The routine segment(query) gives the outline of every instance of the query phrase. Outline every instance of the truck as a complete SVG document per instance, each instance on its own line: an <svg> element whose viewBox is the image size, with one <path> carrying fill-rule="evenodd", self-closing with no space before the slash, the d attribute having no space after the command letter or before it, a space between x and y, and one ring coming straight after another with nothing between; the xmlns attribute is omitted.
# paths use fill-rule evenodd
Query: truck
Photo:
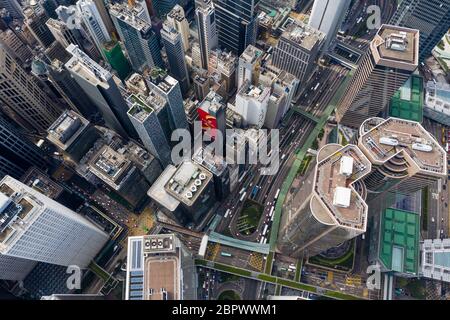
<svg viewBox="0 0 450 320"><path fill-rule="evenodd" d="M280 192L280 189L278 189L274 198L274 200L277 200Z"/></svg>

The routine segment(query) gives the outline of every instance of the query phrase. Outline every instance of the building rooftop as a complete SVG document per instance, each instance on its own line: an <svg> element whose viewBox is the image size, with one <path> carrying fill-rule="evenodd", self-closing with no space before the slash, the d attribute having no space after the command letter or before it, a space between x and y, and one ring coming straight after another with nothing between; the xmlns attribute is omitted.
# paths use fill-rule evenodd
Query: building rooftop
<svg viewBox="0 0 450 320"><path fill-rule="evenodd" d="M422 259L421 264L422 264L421 273L426 277L442 281L450 282L450 239L435 239L431 240L425 240L421 246L422 255Z"/></svg>
<svg viewBox="0 0 450 320"><path fill-rule="evenodd" d="M214 155L209 152L205 152L204 148L199 148L193 155L192 159L197 163L203 166L209 171L213 173L214 175L219 176L225 171L227 167L227 163L225 161L223 157L221 157Z"/></svg>
<svg viewBox="0 0 450 320"><path fill-rule="evenodd" d="M168 14L167 16L176 20L180 22L187 18L185 18L185 13L183 7L177 4L172 9Z"/></svg>
<svg viewBox="0 0 450 320"><path fill-rule="evenodd" d="M132 162L124 155L113 149L109 146L105 145L93 156L89 162L89 167L90 171L110 186L117 190L121 188L121 183L125 180L131 170L134 168Z"/></svg>
<svg viewBox="0 0 450 320"><path fill-rule="evenodd" d="M381 214L381 221L379 249L379 258L386 268L393 271L403 273L418 274L419 249L420 219L418 214L411 212L396 209L388 208Z"/></svg>
<svg viewBox="0 0 450 320"><path fill-rule="evenodd" d="M5 176L0 182L0 254L5 251L8 247L23 231L29 221L33 219L38 209L44 206L44 204L14 179L9 176Z"/></svg>
<svg viewBox="0 0 450 320"><path fill-rule="evenodd" d="M188 206L192 206L208 184L212 178L212 174L203 167L192 162L183 162L177 169L165 186L166 191L174 198Z"/></svg>
<svg viewBox="0 0 450 320"><path fill-rule="evenodd" d="M419 76L412 75L410 79L397 91L392 98L390 103L389 116L422 123L423 117L423 109L422 109L424 101L423 86L423 78Z"/></svg>
<svg viewBox="0 0 450 320"><path fill-rule="evenodd" d="M149 189L147 195L159 204L164 207L169 211L174 212L178 207L181 201L179 201L166 191L165 186L178 169L172 165L168 165L162 173Z"/></svg>
<svg viewBox="0 0 450 320"><path fill-rule="evenodd" d="M355 183L371 172L371 164L358 147L353 145L348 145L344 147L334 144L324 146L317 155L317 163L313 189L314 195L311 201L311 207L315 216L324 223L331 224L335 224L340 226L359 230L365 232L367 223L367 205L354 186Z"/></svg>
<svg viewBox="0 0 450 320"><path fill-rule="evenodd" d="M253 85L247 80L245 80L245 81L241 87L238 92L238 95L244 98L248 98L257 100L258 101L263 101L269 94L270 96L270 88L268 88L261 86L257 86Z"/></svg>
<svg viewBox="0 0 450 320"><path fill-rule="evenodd" d="M166 71L156 67L151 69L151 70L147 75L147 79L153 84L166 93L170 92L173 88L177 85L178 81L169 75L168 75Z"/></svg>
<svg viewBox="0 0 450 320"><path fill-rule="evenodd" d="M203 101L200 103L199 108L200 108L206 112L215 114L221 109L226 107L223 101L224 100L222 96L218 94L214 91L210 91Z"/></svg>
<svg viewBox="0 0 450 320"><path fill-rule="evenodd" d="M418 64L419 54L419 30L389 25L382 25L376 36L374 38L371 43L371 49L375 57L383 60L388 63L388 62L399 63L405 67L407 66L413 71Z"/></svg>
<svg viewBox="0 0 450 320"><path fill-rule="evenodd" d="M109 6L109 13L114 16L118 19L123 21L132 27L144 33L144 34L148 32L151 28L151 26L148 22L144 20L139 17L142 12L143 8L139 3L135 3L133 7L131 7L126 3L115 3Z"/></svg>
<svg viewBox="0 0 450 320"><path fill-rule="evenodd" d="M147 95L148 93L148 89L145 80L142 75L141 75L137 73L133 73L125 82L126 86L129 90L135 94L142 94Z"/></svg>
<svg viewBox="0 0 450 320"><path fill-rule="evenodd" d="M128 114L130 115L142 123L154 112L154 109L146 103L144 99L139 95L134 95L134 94L129 96L127 100L128 103L130 108L129 107Z"/></svg>
<svg viewBox="0 0 450 320"><path fill-rule="evenodd" d="M49 176L42 172L35 167L31 167L21 179L22 182L30 187L47 196L52 199L56 199L61 195L64 190L62 186L50 179Z"/></svg>
<svg viewBox="0 0 450 320"><path fill-rule="evenodd" d="M181 270L180 245L178 239L172 234L161 234L136 237L129 237L128 242L127 284L126 295L128 300L182 300L182 285Z"/></svg>
<svg viewBox="0 0 450 320"><path fill-rule="evenodd" d="M384 119L378 118L372 118L365 121L361 126L359 142L360 147L365 149L365 154L371 159L372 163L380 165L384 164L399 154L405 157L408 163L408 170L420 171L435 176L441 177L447 175L447 169L446 152L429 132L418 123L413 121L395 118ZM373 124L373 127L368 126Z"/></svg>
<svg viewBox="0 0 450 320"><path fill-rule="evenodd" d="M62 150L66 150L80 135L84 130L88 127L89 123L86 119L71 110L66 110L50 127L48 130L48 134L47 139L50 141Z"/></svg>
<svg viewBox="0 0 450 320"><path fill-rule="evenodd" d="M252 64L257 60L261 58L263 54L263 51L259 49L252 45L249 45L240 56L240 60L244 61L248 63Z"/></svg>
<svg viewBox="0 0 450 320"><path fill-rule="evenodd" d="M435 84L432 80L427 83L426 91L427 91L425 99L426 107L433 109L438 112L448 115L450 115L450 85L446 83L439 82Z"/></svg>
<svg viewBox="0 0 450 320"><path fill-rule="evenodd" d="M112 74L103 68L75 45L71 44L65 49L73 56L65 65L68 70L71 70L75 73L89 81L94 85L98 85L107 82L112 76Z"/></svg>
<svg viewBox="0 0 450 320"><path fill-rule="evenodd" d="M316 46L323 42L325 38L325 34L322 32L298 20L296 20L285 28L282 34L282 38L286 39L292 42L309 51L310 51Z"/></svg>

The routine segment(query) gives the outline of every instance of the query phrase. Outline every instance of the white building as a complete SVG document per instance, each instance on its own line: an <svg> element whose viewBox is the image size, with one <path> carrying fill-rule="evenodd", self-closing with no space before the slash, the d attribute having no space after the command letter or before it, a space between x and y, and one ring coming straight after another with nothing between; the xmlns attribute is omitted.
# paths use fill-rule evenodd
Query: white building
<svg viewBox="0 0 450 320"><path fill-rule="evenodd" d="M182 39L184 50L186 53L188 51L190 47L189 40L189 35L190 33L189 28L189 24L186 18L184 10L180 5L175 5L172 10L168 13L167 17L167 21L180 33Z"/></svg>
<svg viewBox="0 0 450 320"><path fill-rule="evenodd" d="M309 25L314 28L319 30L326 34L326 39L323 48L325 50L327 50L330 43L333 39L337 33L341 25L347 11L349 7L351 0L315 0L314 3L309 21Z"/></svg>
<svg viewBox="0 0 450 320"><path fill-rule="evenodd" d="M252 125L256 126L260 129L264 124L265 120L270 96L270 88L262 87L258 87L251 85L249 81L245 81L238 93L236 97L235 111L242 116L245 124L248 125Z"/></svg>
<svg viewBox="0 0 450 320"><path fill-rule="evenodd" d="M434 279L440 281L450 282L450 239L437 239L433 240L426 240L422 243L421 247L422 259L421 272L423 276L429 278Z"/></svg>
<svg viewBox="0 0 450 320"><path fill-rule="evenodd" d="M106 26L102 19L101 15L94 2L90 0L79 0L76 5L79 12L81 16L85 26L89 34L93 40L99 52L104 56L103 50L103 44L111 40L110 35Z"/></svg>
<svg viewBox="0 0 450 320"><path fill-rule="evenodd" d="M446 83L436 83L429 81L426 87L426 94L424 108L424 116L447 126L450 126L450 86Z"/></svg>
<svg viewBox="0 0 450 320"><path fill-rule="evenodd" d="M198 33L201 56L202 68L204 69L208 69L210 51L218 46L218 35L217 31L214 6L212 0L200 0L196 2L196 20L198 28Z"/></svg>
<svg viewBox="0 0 450 320"><path fill-rule="evenodd" d="M245 80L248 80L252 84L256 84L257 76L261 62L263 52L259 49L252 45L249 45L246 49L241 55L239 59L238 76L238 90L243 85Z"/></svg>
<svg viewBox="0 0 450 320"><path fill-rule="evenodd" d="M75 265L85 269L107 241L109 236L93 224L78 214L44 195L9 176L5 176L0 183L0 279L13 280L22 280L34 266L38 262L42 262L64 266Z"/></svg>

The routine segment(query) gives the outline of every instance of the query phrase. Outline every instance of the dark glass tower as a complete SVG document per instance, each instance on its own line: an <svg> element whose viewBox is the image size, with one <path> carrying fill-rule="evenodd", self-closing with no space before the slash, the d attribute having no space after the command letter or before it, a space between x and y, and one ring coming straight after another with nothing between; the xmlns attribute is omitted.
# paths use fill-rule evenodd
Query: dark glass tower
<svg viewBox="0 0 450 320"><path fill-rule="evenodd" d="M257 12L256 7L260 0L213 0L216 12L216 18L219 40L219 46L230 50L239 55L243 52L248 45L256 43L257 29Z"/></svg>
<svg viewBox="0 0 450 320"><path fill-rule="evenodd" d="M439 42L448 30L450 25L450 0L403 0L399 6L397 11L391 19L390 24L420 30L420 48L419 50L420 60L423 60L428 57L433 49Z"/></svg>

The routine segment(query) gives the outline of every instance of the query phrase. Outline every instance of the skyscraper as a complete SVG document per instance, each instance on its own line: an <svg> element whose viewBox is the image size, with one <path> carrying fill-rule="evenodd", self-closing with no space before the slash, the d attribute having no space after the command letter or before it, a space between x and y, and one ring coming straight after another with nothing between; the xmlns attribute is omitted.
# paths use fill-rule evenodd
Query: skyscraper
<svg viewBox="0 0 450 320"><path fill-rule="evenodd" d="M3 105L1 107L11 118L27 129L43 133L57 118L63 112L49 97L42 87L40 82L32 75L31 75L16 62L12 53L0 44L0 99Z"/></svg>
<svg viewBox="0 0 450 320"><path fill-rule="evenodd" d="M276 47L274 48L272 61L273 65L294 75L302 82L307 81L315 65L315 61L322 46L326 35L320 31L309 26L300 21L297 20L288 26L281 36Z"/></svg>
<svg viewBox="0 0 450 320"><path fill-rule="evenodd" d="M196 0L196 21L198 29L199 44L200 48L201 60L202 68L206 70L208 69L210 51L218 46L218 36L216 24L216 16L214 6L212 0Z"/></svg>
<svg viewBox="0 0 450 320"><path fill-rule="evenodd" d="M13 18L20 19L24 17L22 9L18 0L0 0L0 8L6 8L6 10L10 13Z"/></svg>
<svg viewBox="0 0 450 320"><path fill-rule="evenodd" d="M110 13L119 35L122 40L134 70L142 72L146 68L151 68L155 66L163 67L163 62L161 57L159 44L156 35L152 30L150 24L138 16L138 12L141 7L139 6L130 7L123 3L118 3L110 6Z"/></svg>
<svg viewBox="0 0 450 320"><path fill-rule="evenodd" d="M285 254L296 258L313 256L336 246L365 232L367 225L368 207L364 199L365 195L364 186L361 181L371 170L371 164L359 148L353 145L342 146L337 144L329 144L318 151L315 169L310 171L304 179L301 188L285 202L282 213L278 243L279 250Z"/></svg>
<svg viewBox="0 0 450 320"><path fill-rule="evenodd" d="M128 112L128 115L146 149L159 160L163 168L172 163L170 145L168 141L163 128L159 120L158 115L161 112L166 112L165 108L167 103L165 99L158 95L153 95L144 101L144 97L133 95L131 95L129 99L130 108Z"/></svg>
<svg viewBox="0 0 450 320"><path fill-rule="evenodd" d="M447 167L446 152L429 132L417 122L394 118L385 119L379 118L370 118L360 126L358 145L361 150L372 163L372 172L363 179L368 191L368 202L388 192L399 192L405 194L410 194L433 184L447 175Z"/></svg>
<svg viewBox="0 0 450 320"><path fill-rule="evenodd" d="M36 166L44 169L46 165L43 152L37 147L27 138L20 133L18 129L13 126L6 118L0 115L0 179L7 175L13 176L13 177L18 179L32 166Z"/></svg>
<svg viewBox="0 0 450 320"><path fill-rule="evenodd" d="M249 45L241 55L239 59L238 76L238 90L242 85L247 80L252 84L256 84L262 58L263 52L259 49L253 46L254 45Z"/></svg>
<svg viewBox="0 0 450 320"><path fill-rule="evenodd" d="M185 52L189 50L190 46L189 41L189 24L186 18L184 10L180 5L177 5L172 8L172 10L168 13L167 18L167 22L171 24L180 34L182 39L183 45Z"/></svg>
<svg viewBox="0 0 450 320"><path fill-rule="evenodd" d="M55 39L45 23L49 19L45 12L34 7L27 7L24 11L25 18L24 23L25 25L38 42L43 48L47 48L52 44Z"/></svg>
<svg viewBox="0 0 450 320"><path fill-rule="evenodd" d="M351 0L315 0L314 3L309 21L309 25L314 28L321 31L326 35L326 39L322 48L324 50L328 50L329 45L336 35L340 26L341 25L350 4Z"/></svg>
<svg viewBox="0 0 450 320"><path fill-rule="evenodd" d="M0 182L0 230L0 278L10 280L22 280L37 262L42 262L64 266L75 265L85 269L108 240L108 235L99 229L85 218L37 191L6 175Z"/></svg>
<svg viewBox="0 0 450 320"><path fill-rule="evenodd" d="M188 129L189 127L187 121L181 89L178 81L169 75L162 69L153 68L147 78L147 83L150 89L155 91L158 94L165 98L168 104L168 111L170 127L171 131L178 129Z"/></svg>
<svg viewBox="0 0 450 320"><path fill-rule="evenodd" d="M73 57L64 65L78 84L90 98L97 108L102 114L105 121L106 125L124 137L137 137L137 134L127 115L128 107L121 93L120 89L111 73L104 69L89 57L75 45L72 44L66 49Z"/></svg>
<svg viewBox="0 0 450 320"><path fill-rule="evenodd" d="M170 73L180 84L183 95L186 95L189 90L190 84L190 80L185 58L184 51L183 43L181 35L170 23L164 22L161 32L162 41L166 50Z"/></svg>
<svg viewBox="0 0 450 320"><path fill-rule="evenodd" d="M268 105L271 92L270 88L268 88L261 86L255 86L251 84L249 80L245 80L243 84L239 90L236 96L235 109L236 112L241 115L246 125L252 125L256 126L260 129L264 124Z"/></svg>
<svg viewBox="0 0 450 320"><path fill-rule="evenodd" d="M81 15L82 19L87 30L90 36L94 42L97 49L103 55L102 47L103 49L103 44L111 40L110 34L94 1L90 0L79 0L77 3L77 9Z"/></svg>
<svg viewBox="0 0 450 320"><path fill-rule="evenodd" d="M419 60L423 60L429 56L434 48L439 42L448 30L450 25L450 0L405 0L401 1L397 10L391 19L390 24L402 27L417 29L420 31L420 39Z"/></svg>
<svg viewBox="0 0 450 320"><path fill-rule="evenodd" d="M419 59L419 31L406 28L387 25L383 25L378 32L370 44L370 48L365 54L337 108L336 115L338 122L350 127L359 128L363 121L371 117L377 116L389 103L393 95L406 81L417 67Z"/></svg>
<svg viewBox="0 0 450 320"><path fill-rule="evenodd" d="M240 55L249 44L254 44L256 41L258 22L257 24L257 6L260 0L213 0L215 6L219 43L220 47L233 51L235 54Z"/></svg>

